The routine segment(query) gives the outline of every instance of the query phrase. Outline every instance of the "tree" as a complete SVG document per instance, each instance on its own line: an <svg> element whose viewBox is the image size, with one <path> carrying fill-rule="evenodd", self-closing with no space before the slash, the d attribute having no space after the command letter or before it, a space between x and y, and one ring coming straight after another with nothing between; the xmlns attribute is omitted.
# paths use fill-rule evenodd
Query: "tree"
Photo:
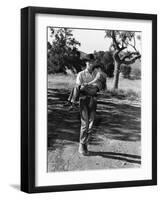
<svg viewBox="0 0 161 200"><path fill-rule="evenodd" d="M79 52L77 48L81 44L73 37L72 30L71 30L67 28L50 28L51 38L52 36L53 40L51 44L49 41L47 46L48 48L48 71L49 73L60 72L66 73L66 68L71 69L73 72L75 67L76 71L79 71L79 63L80 59ZM74 64L77 63L78 65Z"/></svg>
<svg viewBox="0 0 161 200"><path fill-rule="evenodd" d="M129 65L135 62L136 60L141 58L141 54L140 53L136 48L136 36L135 32L129 31L122 31L110 30L106 30L105 33L105 37L112 39L112 43L110 47L110 48L113 52L114 64L115 69L114 70L114 83L113 88L116 89L118 88L119 81L119 77L121 66L122 64ZM138 39L140 39L139 36Z"/></svg>
<svg viewBox="0 0 161 200"><path fill-rule="evenodd" d="M114 67L114 62L113 57L110 51L105 51L107 52L101 51L94 51L94 55L96 59L96 64L98 64L103 66L106 73L108 77L113 77Z"/></svg>
<svg viewBox="0 0 161 200"><path fill-rule="evenodd" d="M110 78L114 76L114 61L111 51L106 51L103 57L103 63L105 67L106 72L108 77L110 77Z"/></svg>

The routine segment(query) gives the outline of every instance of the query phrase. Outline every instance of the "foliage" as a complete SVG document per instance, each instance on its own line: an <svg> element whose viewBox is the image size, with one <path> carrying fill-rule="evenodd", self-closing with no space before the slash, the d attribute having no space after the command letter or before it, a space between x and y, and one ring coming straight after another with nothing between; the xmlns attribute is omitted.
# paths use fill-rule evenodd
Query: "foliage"
<svg viewBox="0 0 161 200"><path fill-rule="evenodd" d="M131 70L131 66L127 65L121 65L121 72L124 78L130 78Z"/></svg>
<svg viewBox="0 0 161 200"><path fill-rule="evenodd" d="M113 77L114 67L114 62L112 54L110 51L105 51L107 52L101 51L96 52L95 50L94 55L96 59L96 64L102 65L104 67L104 71L105 71L108 77Z"/></svg>
<svg viewBox="0 0 161 200"><path fill-rule="evenodd" d="M67 28L51 28L50 26L49 30L53 39L52 43L48 42L47 46L48 50L48 73L57 73L61 72L66 73L66 69L70 69L74 72L77 72L81 70L81 66L84 65L84 62L80 60L80 54L78 50L78 46L80 46L80 43L73 37L72 30L71 30Z"/></svg>
<svg viewBox="0 0 161 200"><path fill-rule="evenodd" d="M136 68L132 69L132 70L131 74L133 79L141 79L141 69L139 68Z"/></svg>

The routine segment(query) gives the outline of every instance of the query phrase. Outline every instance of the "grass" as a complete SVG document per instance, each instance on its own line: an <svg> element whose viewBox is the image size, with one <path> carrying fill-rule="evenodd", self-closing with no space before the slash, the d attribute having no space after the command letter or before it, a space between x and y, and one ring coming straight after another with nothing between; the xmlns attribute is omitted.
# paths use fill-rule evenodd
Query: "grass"
<svg viewBox="0 0 161 200"><path fill-rule="evenodd" d="M120 76L119 82L119 86L118 90L113 90L113 79L107 79L107 93L110 93L112 96L117 97L115 96L121 97L125 97L130 100L140 100L141 96L141 80L135 80L125 79L121 77Z"/></svg>
<svg viewBox="0 0 161 200"><path fill-rule="evenodd" d="M108 93L112 96L115 97L119 97L126 98L130 100L136 100L140 99L141 95L141 80L134 80L124 79L124 78L120 76L119 83L119 89L117 90L113 90L113 78L108 78L107 81L107 88L106 93ZM58 74L54 75L49 75L48 78L48 88L53 89L65 89L70 90L74 87L75 83L76 76L74 75L69 75Z"/></svg>
<svg viewBox="0 0 161 200"><path fill-rule="evenodd" d="M141 96L141 93L139 92L134 91L131 89L124 90L122 89L115 90L111 89L107 89L106 92L107 95L108 93L111 97L115 97L123 99L134 100L140 100Z"/></svg>
<svg viewBox="0 0 161 200"><path fill-rule="evenodd" d="M75 82L76 76L74 75L67 75L61 74L57 74L55 75L48 75L48 88L55 89L69 89L69 90L73 88L75 84Z"/></svg>
<svg viewBox="0 0 161 200"><path fill-rule="evenodd" d="M140 93L141 91L141 80L135 80L125 79L120 76L119 83L119 89L126 91L130 90L131 92L131 90L137 93ZM107 87L108 89L112 89L113 87L113 78L109 79L107 79Z"/></svg>

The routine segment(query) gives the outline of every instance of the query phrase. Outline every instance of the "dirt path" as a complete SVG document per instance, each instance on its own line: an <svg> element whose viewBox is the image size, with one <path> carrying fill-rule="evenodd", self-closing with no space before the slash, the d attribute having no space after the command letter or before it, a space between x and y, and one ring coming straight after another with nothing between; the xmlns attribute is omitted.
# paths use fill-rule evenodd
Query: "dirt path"
<svg viewBox="0 0 161 200"><path fill-rule="evenodd" d="M97 115L94 128L94 132L92 136L88 147L89 151L89 156L83 156L78 153L79 132L80 124L79 111L68 111L68 107L64 107L69 91L67 90L50 89L48 92L48 172L59 171L89 170L94 169L119 168L129 168L140 167L141 163L141 148L140 150L141 142L141 126L140 121L141 113L140 104L134 101L130 101L120 98L116 98L106 95L99 97L98 102Z"/></svg>

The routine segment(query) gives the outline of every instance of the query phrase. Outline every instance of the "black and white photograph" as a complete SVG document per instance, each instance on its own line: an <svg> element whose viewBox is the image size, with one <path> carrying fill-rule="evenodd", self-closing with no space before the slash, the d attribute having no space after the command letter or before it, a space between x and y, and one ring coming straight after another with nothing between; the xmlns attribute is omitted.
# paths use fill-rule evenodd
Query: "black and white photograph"
<svg viewBox="0 0 161 200"><path fill-rule="evenodd" d="M157 51L157 23L157 15L130 13L67 9L36 7L26 7L22 11L21 29L22 33L21 46L21 77L22 82L21 97L22 104L21 109L22 118L21 135L21 190L27 192L39 192L79 190L152 185L157 184L157 117L157 105L156 101L157 87L157 65L156 61Z"/></svg>
<svg viewBox="0 0 161 200"><path fill-rule="evenodd" d="M142 31L120 30L62 27L47 26L46 30L47 38L47 120L47 172L55 172L92 170L134 168L140 168L142 164L141 143L142 145L141 123L141 110L142 106L141 101L142 61Z"/></svg>

